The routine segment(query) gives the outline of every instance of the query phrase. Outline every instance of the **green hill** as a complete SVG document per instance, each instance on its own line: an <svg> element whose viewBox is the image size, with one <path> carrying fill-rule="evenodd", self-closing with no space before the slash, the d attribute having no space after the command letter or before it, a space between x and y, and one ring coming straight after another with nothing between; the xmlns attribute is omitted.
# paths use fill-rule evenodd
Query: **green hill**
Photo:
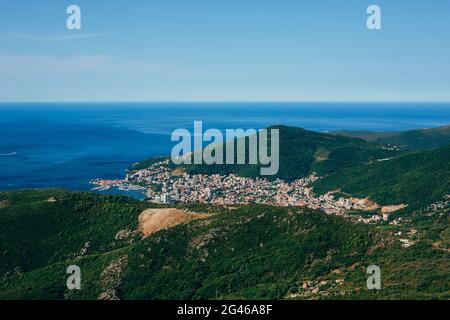
<svg viewBox="0 0 450 320"><path fill-rule="evenodd" d="M369 197L379 203L387 205L404 203L413 208L428 204L437 201L446 195L450 194L450 146L428 151L418 152L401 156L394 159L346 169L338 173L327 176L312 185L317 193L322 193L339 189L343 192L359 197Z"/></svg>
<svg viewBox="0 0 450 320"><path fill-rule="evenodd" d="M144 209L145 203L122 197L106 196L99 197L98 195L89 193L70 193L60 190L43 190L41 191L20 191L5 193L0 193L0 203L4 204L0 208L0 274L11 272L18 266L21 272L25 272L77 256L84 246L88 247L88 252L103 253L119 248L123 245L123 241L110 242L119 231L125 229L135 230L137 226L136 216Z"/></svg>
<svg viewBox="0 0 450 320"><path fill-rule="evenodd" d="M403 132L390 136L376 139L375 142L386 144L395 145L410 151L425 150L429 150L443 146L450 145L450 126L438 127L440 128L414 130Z"/></svg>
<svg viewBox="0 0 450 320"><path fill-rule="evenodd" d="M450 125L437 128L412 130L401 132L382 132L360 131L338 131L332 132L332 134L363 139L367 141L396 146L401 149L410 151L429 150L443 146L450 145Z"/></svg>
<svg viewBox="0 0 450 320"><path fill-rule="evenodd" d="M384 149L378 144L367 142L361 139L345 137L309 131L299 128L283 126L274 126L267 129L279 129L280 135L280 160L279 173L274 176L269 176L266 178L273 179L279 178L289 181L304 177L314 172L321 174L326 174L338 171L342 169L379 159L395 156L398 152ZM233 173L247 177L260 177L260 165L183 165L187 172L194 174L229 174ZM141 169L154 162L153 159L136 164L132 169ZM226 154L225 146L224 148L224 154ZM246 156L248 160L248 149Z"/></svg>
<svg viewBox="0 0 450 320"><path fill-rule="evenodd" d="M100 297L115 297L123 299L219 299L233 298L252 299L341 299L345 298L368 299L397 298L446 299L450 298L448 252L433 248L426 238L409 248L402 248L391 232L302 208L282 208L252 205L231 209L197 205L189 206L190 210L216 213L211 218L195 221L158 232L143 240L136 230L138 217L146 204L125 198L53 190L0 193L0 265L0 299L96 299ZM382 268L383 289L375 292L367 290L365 268L374 263ZM82 273L82 290L69 292L64 285L68 276L64 271L71 264L79 265Z"/></svg>

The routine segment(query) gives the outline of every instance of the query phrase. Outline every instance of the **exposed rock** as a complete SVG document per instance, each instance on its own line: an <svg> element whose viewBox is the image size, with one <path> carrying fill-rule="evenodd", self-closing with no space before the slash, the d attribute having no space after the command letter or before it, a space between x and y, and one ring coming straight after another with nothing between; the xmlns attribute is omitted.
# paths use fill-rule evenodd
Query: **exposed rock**
<svg viewBox="0 0 450 320"><path fill-rule="evenodd" d="M119 300L116 289L120 285L124 271L124 270L128 263L128 256L123 256L111 262L103 271L100 277L100 284L104 291L100 294L99 299L102 300Z"/></svg>
<svg viewBox="0 0 450 320"><path fill-rule="evenodd" d="M4 201L0 201L0 209L8 207L11 205L10 201L6 200L2 200Z"/></svg>
<svg viewBox="0 0 450 320"><path fill-rule="evenodd" d="M109 289L100 294L98 299L101 300L120 300L115 289Z"/></svg>

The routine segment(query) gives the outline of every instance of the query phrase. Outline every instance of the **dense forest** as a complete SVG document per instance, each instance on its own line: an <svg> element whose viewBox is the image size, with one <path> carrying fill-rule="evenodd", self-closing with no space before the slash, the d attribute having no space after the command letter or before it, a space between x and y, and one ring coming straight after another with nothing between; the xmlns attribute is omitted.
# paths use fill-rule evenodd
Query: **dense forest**
<svg viewBox="0 0 450 320"><path fill-rule="evenodd" d="M450 146L438 149L408 154L389 160L362 165L346 169L336 174L329 175L313 184L314 190L318 193L324 193L328 191L339 189L343 192L360 197L368 197L382 204L407 204L413 209L437 201L446 195L450 194Z"/></svg>
<svg viewBox="0 0 450 320"><path fill-rule="evenodd" d="M352 222L342 218L303 208L284 208L254 205L230 208L190 205L181 209L214 213L209 219L191 221L167 230L160 231L144 239L137 226L138 216L149 204L122 197L67 192L60 190L11 192L0 194L0 252L1 256L0 299L88 299L109 298L132 299L223 299L231 298L254 299L388 299L399 298L448 299L450 292L448 281L450 266L448 253L432 246L434 239L427 234L445 234L445 229L436 230L436 220L421 224L422 239L410 248L403 248L390 230ZM366 286L366 268L371 264L379 265L383 273L383 290L369 291ZM73 264L79 265L82 271L82 290L69 291L66 287L66 267ZM448 221L448 210L445 216L440 215L435 218Z"/></svg>

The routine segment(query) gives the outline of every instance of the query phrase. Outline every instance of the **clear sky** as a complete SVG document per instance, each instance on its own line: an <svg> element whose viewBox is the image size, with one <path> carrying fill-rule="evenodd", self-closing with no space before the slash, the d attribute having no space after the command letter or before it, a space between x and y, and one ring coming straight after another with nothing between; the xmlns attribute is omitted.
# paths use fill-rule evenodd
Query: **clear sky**
<svg viewBox="0 0 450 320"><path fill-rule="evenodd" d="M450 0L444 0L249 0L1 0L0 5L0 101L450 101ZM66 30L66 7L72 4L80 5L82 13L82 30ZM382 12L382 30L369 31L366 26L366 8L372 4L380 5Z"/></svg>

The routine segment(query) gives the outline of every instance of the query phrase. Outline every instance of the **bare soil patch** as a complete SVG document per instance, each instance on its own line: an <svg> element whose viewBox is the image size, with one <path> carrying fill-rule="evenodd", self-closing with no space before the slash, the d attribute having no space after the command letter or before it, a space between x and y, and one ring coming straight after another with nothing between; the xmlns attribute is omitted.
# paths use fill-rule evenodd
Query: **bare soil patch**
<svg viewBox="0 0 450 320"><path fill-rule="evenodd" d="M177 168L173 170L172 173L175 176L182 176L187 172L182 168Z"/></svg>
<svg viewBox="0 0 450 320"><path fill-rule="evenodd" d="M392 213L398 211L407 207L409 206L405 204L401 204L399 205L393 205L383 206L382 209L382 213Z"/></svg>
<svg viewBox="0 0 450 320"><path fill-rule="evenodd" d="M162 209L148 209L143 212L139 217L139 229L143 234L145 238L161 230L172 228L180 224L188 222L193 220L200 219L204 219L212 216L212 214L206 213L193 213L183 210L172 208L166 208Z"/></svg>

